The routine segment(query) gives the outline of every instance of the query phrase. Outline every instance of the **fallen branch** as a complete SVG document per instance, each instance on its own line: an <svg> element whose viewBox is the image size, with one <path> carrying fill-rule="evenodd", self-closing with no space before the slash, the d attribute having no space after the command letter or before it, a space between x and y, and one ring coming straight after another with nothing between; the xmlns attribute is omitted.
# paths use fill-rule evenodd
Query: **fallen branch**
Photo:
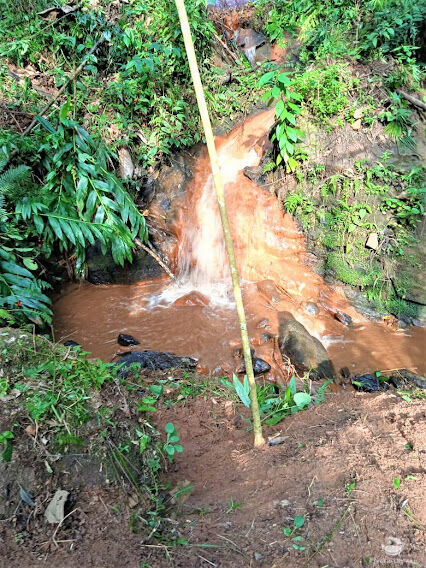
<svg viewBox="0 0 426 568"><path fill-rule="evenodd" d="M399 89L397 89L397 93L401 95L404 98L415 106L416 106L424 111L426 111L426 103L409 94L408 94L403 91Z"/></svg>
<svg viewBox="0 0 426 568"><path fill-rule="evenodd" d="M157 262L169 276L173 279L175 279L175 275L171 272L170 268L164 263L157 253L156 253L150 248L143 243L140 239L136 239L135 244L140 248L146 252L156 260Z"/></svg>
<svg viewBox="0 0 426 568"><path fill-rule="evenodd" d="M55 102L63 93L68 86L80 73L83 69L86 64L86 57L92 55L105 40L105 33L101 37L90 50L87 55L81 63L62 86L58 92L40 112L37 116L43 116L51 107ZM28 135L31 131L38 123L37 117L33 119L33 120L23 133L22 136Z"/></svg>
<svg viewBox="0 0 426 568"><path fill-rule="evenodd" d="M238 63L239 59L238 58L231 50L223 40L216 34L214 34L214 35L216 39L223 48L230 56L234 61L236 63Z"/></svg>

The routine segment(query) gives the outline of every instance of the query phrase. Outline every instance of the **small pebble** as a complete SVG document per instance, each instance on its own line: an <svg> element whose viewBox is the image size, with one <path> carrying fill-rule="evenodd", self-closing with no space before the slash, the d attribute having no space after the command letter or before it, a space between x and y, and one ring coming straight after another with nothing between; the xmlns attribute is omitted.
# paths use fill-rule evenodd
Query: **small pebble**
<svg viewBox="0 0 426 568"><path fill-rule="evenodd" d="M141 343L131 335L122 333L120 333L117 339L117 343L122 346L129 346L138 345Z"/></svg>
<svg viewBox="0 0 426 568"><path fill-rule="evenodd" d="M273 438L268 441L268 445L272 446L279 445L284 443L285 439L284 437L279 436L274 438Z"/></svg>
<svg viewBox="0 0 426 568"><path fill-rule="evenodd" d="M306 302L304 305L304 310L307 314L312 315L314 316L319 314L320 310L318 306L315 303L311 302Z"/></svg>

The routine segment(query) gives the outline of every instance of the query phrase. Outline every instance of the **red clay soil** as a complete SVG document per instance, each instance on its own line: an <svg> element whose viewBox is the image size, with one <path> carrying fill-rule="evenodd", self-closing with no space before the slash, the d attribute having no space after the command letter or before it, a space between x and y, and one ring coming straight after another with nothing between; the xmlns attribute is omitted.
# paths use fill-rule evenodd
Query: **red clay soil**
<svg viewBox="0 0 426 568"><path fill-rule="evenodd" d="M57 549L50 533L45 535L46 544L31 554L10 538L10 532L0 530L0 567L5 568L32 568L36 566L71 568L209 567L226 568L257 566L272 568L326 567L331 568L378 567L424 567L426 563L425 546L426 504L425 469L425 406L422 400L405 401L391 393L371 394L342 392L328 397L324 403L290 417L266 432L268 437L280 431L285 443L255 451L251 446L251 435L246 433L247 420L240 415L247 409L223 399L198 398L158 412L159 426L172 421L180 434L184 448L167 474L172 488L190 482L194 489L168 515L176 535L188 541L187 545L171 546L152 539L145 544L140 534L129 532L129 518L132 513L128 498L115 487L84 487L73 504L76 511L71 542L65 542L72 532L56 533ZM283 527L292 527L295 516L303 516L306 523L289 538L283 532ZM401 480L399 490L394 485L395 477ZM293 543L306 549L294 550Z"/></svg>

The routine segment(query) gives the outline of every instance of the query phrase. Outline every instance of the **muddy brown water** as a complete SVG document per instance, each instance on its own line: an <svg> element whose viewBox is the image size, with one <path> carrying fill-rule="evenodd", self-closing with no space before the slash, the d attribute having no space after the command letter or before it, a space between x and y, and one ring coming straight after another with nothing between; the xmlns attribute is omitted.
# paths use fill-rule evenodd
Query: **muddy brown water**
<svg viewBox="0 0 426 568"><path fill-rule="evenodd" d="M274 340L263 335L276 333L278 326L278 311L288 311L325 345L336 367L348 366L350 370L361 372L405 368L421 373L426 373L425 347L426 343L426 329L395 330L382 323L370 322L350 304L339 286L330 286L310 268L303 235L290 215L283 212L276 198L243 175L244 167L259 165L268 132L274 121L274 111L265 111L244 121L228 135L216 139L226 191L226 199L239 269L242 280L250 337L257 354L271 364L270 380L283 378L283 365ZM166 278L129 285L95 286L87 283L69 284L54 305L54 326L57 340L74 339L95 356L109 361L118 349L116 339L119 332L130 333L140 341L140 348L168 351L199 358L200 371L222 374L239 369L240 363L232 354L239 343L239 331L236 312L232 302L229 271L207 153L204 149L198 158L193 180L188 188L176 227L179 243L171 261L176 266L177 280L173 282ZM347 327L336 319L332 313L339 309L352 318L353 326ZM308 313L310 304L318 306L315 314Z"/></svg>

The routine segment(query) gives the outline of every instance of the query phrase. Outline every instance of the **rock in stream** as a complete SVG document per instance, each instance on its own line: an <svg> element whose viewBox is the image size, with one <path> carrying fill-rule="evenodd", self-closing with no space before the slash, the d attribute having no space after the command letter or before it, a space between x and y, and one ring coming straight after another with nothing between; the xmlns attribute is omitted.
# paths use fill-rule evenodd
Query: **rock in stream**
<svg viewBox="0 0 426 568"><path fill-rule="evenodd" d="M314 379L331 378L335 378L335 372L326 350L319 340L312 336L301 323L295 320L290 312L279 312L279 346L281 353L284 357L288 357L298 372L302 373L309 372L310 378Z"/></svg>
<svg viewBox="0 0 426 568"><path fill-rule="evenodd" d="M124 354L116 365L120 367L117 375L124 378L131 374L133 366L138 366L141 368L147 368L153 370L163 370L171 368L178 368L195 369L198 362L196 359L189 357L181 356L171 353L148 350L142 351L134 351Z"/></svg>

